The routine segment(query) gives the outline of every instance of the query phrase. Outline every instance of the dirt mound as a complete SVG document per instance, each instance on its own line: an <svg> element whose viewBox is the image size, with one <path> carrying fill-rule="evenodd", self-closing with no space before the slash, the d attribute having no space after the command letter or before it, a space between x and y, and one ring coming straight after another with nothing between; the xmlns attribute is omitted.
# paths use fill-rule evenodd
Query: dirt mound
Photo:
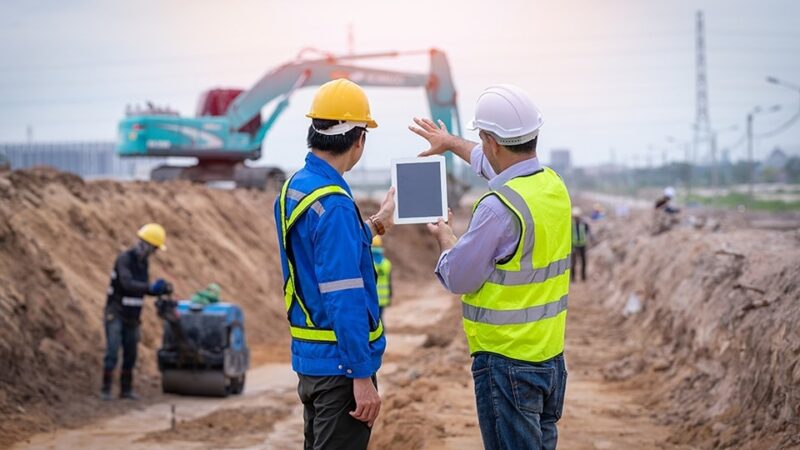
<svg viewBox="0 0 800 450"><path fill-rule="evenodd" d="M257 344L285 345L287 352L281 357L288 362L288 341L281 293L282 278L273 217L274 194L242 190L217 190L185 182L161 183L96 181L87 183L79 177L47 169L0 173L0 361L4 366L0 378L0 447L28 434L80 423L89 417L107 415L130 409L129 405L103 403L93 397L98 387L104 341L102 314L110 271L117 253L133 243L139 225L156 220L168 229L168 251L159 253L151 262L151 277L163 277L174 283L179 298L186 298L212 281L222 285L222 298L244 307L248 340L255 347L254 361L259 359ZM423 226L397 227L386 239L387 255L393 260L397 280L410 280L424 273L429 277L439 252ZM155 356L162 333L153 306L148 302L143 313L142 339L136 376L137 386L151 398L156 397L159 384ZM360 206L365 214L376 212L378 204L366 202Z"/></svg>
<svg viewBox="0 0 800 450"><path fill-rule="evenodd" d="M174 283L178 297L187 297L213 280L222 286L223 298L240 304L246 313L246 331L250 342L286 341L280 271L272 209L273 195L243 190L223 191L185 183L152 184L148 183L85 182L76 176L45 170L3 173L0 178L0 360L4 366L0 379L0 445L25 434L69 423L78 415L113 412L117 406L102 404L87 396L98 388L104 342L102 312L110 272L116 254L134 241L137 228L146 221L160 221L168 231L168 251L159 253L151 262L151 277L164 277ZM143 327L136 383L143 389L157 384L154 350L158 347L162 330L149 301L143 312ZM69 408L53 407L69 404Z"/></svg>
<svg viewBox="0 0 800 450"><path fill-rule="evenodd" d="M651 391L647 403L669 413L661 415L662 421L681 429L669 440L674 444L690 444L699 448L796 448L800 443L800 316L800 241L796 232L737 230L722 232L679 228L651 238L644 232L649 214L636 219L602 225L600 233L606 237L590 254L600 301L613 319L609 326L622 327L634 349L628 357L606 367L606 378L645 385Z"/></svg>

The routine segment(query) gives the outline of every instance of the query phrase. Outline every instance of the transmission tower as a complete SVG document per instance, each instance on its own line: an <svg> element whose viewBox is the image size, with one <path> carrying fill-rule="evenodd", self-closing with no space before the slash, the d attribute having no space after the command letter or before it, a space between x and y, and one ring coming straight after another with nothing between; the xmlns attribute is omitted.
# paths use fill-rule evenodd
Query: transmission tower
<svg viewBox="0 0 800 450"><path fill-rule="evenodd" d="M704 154L706 150L710 155L712 175L712 185L717 186L716 141L715 136L711 128L708 107L708 86L706 65L704 16L702 11L697 11L696 16L696 84L695 88L696 94L696 115L694 127L693 151L689 162L691 166L699 154ZM687 186L691 193L691 168Z"/></svg>

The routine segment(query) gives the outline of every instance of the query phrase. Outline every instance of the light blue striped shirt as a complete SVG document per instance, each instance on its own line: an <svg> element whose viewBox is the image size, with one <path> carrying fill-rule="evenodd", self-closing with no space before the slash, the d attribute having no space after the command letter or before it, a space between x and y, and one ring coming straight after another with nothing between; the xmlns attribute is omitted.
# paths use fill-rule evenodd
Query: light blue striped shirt
<svg viewBox="0 0 800 450"><path fill-rule="evenodd" d="M465 294L477 291L489 277L497 263L510 257L515 250L520 237L520 226L512 212L496 196L489 196L480 202L472 217L469 228L453 248L441 254L435 272L440 281L448 291L458 294ZM470 156L470 164L475 173L488 181L490 189L497 189L510 180L520 176L529 175L541 170L541 165L536 157L515 164L496 175L483 153L482 147L479 143L473 149Z"/></svg>

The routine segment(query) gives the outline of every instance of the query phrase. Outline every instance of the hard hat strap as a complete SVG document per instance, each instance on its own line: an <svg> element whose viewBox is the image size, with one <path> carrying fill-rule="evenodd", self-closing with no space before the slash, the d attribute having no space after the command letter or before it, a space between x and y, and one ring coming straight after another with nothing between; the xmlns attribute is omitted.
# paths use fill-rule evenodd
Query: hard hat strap
<svg viewBox="0 0 800 450"><path fill-rule="evenodd" d="M312 125L313 129L318 133L324 135L339 135L344 134L357 127L366 128L368 122L343 121L335 125L330 127L326 129L318 129Z"/></svg>

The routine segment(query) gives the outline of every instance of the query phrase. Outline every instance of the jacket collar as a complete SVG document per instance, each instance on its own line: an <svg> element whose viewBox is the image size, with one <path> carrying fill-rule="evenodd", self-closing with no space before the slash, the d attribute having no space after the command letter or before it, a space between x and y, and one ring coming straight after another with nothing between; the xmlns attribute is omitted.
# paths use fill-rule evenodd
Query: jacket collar
<svg viewBox="0 0 800 450"><path fill-rule="evenodd" d="M344 188L352 197L352 193L349 186L344 178L329 164L324 160L318 157L311 152L308 152L305 160L307 169L312 172L329 180L335 184Z"/></svg>

